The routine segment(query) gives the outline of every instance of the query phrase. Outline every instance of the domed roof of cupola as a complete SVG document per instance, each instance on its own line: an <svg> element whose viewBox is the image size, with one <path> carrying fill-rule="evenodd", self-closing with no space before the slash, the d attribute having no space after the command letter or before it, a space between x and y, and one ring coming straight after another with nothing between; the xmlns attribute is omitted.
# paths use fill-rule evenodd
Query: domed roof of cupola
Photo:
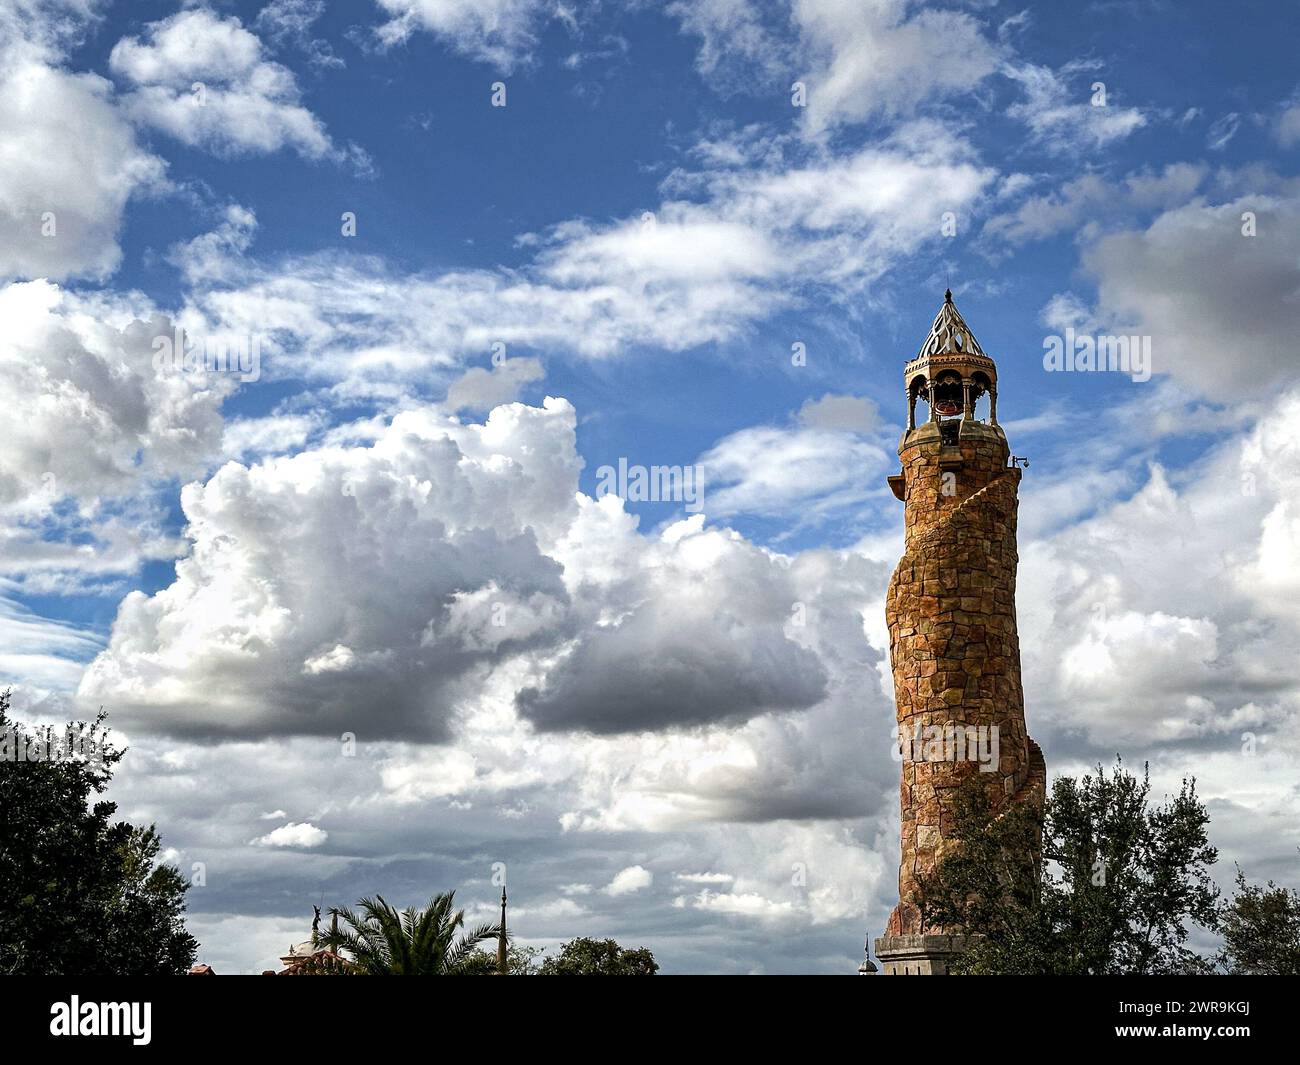
<svg viewBox="0 0 1300 1065"><path fill-rule="evenodd" d="M972 354L984 356L984 352L952 300L952 293L950 289L945 292L945 299L936 316L928 336L918 352L917 358L942 354Z"/></svg>
<svg viewBox="0 0 1300 1065"><path fill-rule="evenodd" d="M953 302L951 290L948 290L931 328L917 355L906 364L904 372L907 387L911 389L923 381L933 380L941 374L963 378L985 378L990 386L996 387L996 366L993 359L986 354Z"/></svg>

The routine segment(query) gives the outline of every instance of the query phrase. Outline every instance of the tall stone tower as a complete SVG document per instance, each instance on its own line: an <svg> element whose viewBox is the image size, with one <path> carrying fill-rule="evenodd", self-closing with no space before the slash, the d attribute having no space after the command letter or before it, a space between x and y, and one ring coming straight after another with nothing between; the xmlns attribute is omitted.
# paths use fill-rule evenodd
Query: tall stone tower
<svg viewBox="0 0 1300 1065"><path fill-rule="evenodd" d="M966 947L966 939L938 927L923 927L917 903L918 877L929 872L952 846L948 796L970 775L982 778L994 810L1013 802L1042 803L1047 773L1040 748L1026 733L1014 596L1017 566L1016 525L1020 469L1010 464L1006 436L997 422L997 369L970 331L948 292L920 352L903 370L909 419L898 449L903 472L888 479L894 494L905 503L906 548L890 582L886 604L902 761L899 902L875 948L884 975L945 974L949 958ZM916 425L917 399L925 399L929 418ZM975 417L982 400L987 401L987 421Z"/></svg>

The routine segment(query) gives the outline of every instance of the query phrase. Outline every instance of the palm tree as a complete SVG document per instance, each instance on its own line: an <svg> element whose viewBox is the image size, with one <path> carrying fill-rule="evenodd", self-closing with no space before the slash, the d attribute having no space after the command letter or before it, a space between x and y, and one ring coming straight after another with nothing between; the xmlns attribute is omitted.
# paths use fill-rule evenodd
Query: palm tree
<svg viewBox="0 0 1300 1065"><path fill-rule="evenodd" d="M475 968L478 945L499 935L499 925L484 924L464 932L464 910L453 911L454 891L434 896L425 908L410 907L400 912L379 896L358 901L359 914L348 908L330 908L331 916L339 918L330 931L316 933L316 945L335 951L347 951L358 973L374 975L455 975L468 973Z"/></svg>

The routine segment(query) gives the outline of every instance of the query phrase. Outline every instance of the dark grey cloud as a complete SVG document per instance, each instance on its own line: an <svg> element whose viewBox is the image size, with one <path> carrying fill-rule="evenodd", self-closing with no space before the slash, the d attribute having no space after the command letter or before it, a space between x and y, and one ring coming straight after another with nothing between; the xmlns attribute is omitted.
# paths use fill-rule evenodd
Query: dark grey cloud
<svg viewBox="0 0 1300 1065"><path fill-rule="evenodd" d="M550 676L545 689L525 688L516 699L520 712L542 730L583 729L598 733L615 733L741 720L767 711L807 709L825 696L827 674L816 654L786 638L776 626L747 626L722 610L710 618L666 618L656 609L644 607L615 627L587 633L575 651Z"/></svg>

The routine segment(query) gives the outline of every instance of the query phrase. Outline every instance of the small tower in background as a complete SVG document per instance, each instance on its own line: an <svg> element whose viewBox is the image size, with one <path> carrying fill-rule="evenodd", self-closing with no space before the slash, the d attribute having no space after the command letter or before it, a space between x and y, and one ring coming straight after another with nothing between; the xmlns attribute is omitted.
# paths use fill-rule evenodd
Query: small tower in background
<svg viewBox="0 0 1300 1065"><path fill-rule="evenodd" d="M497 957L497 975L508 975L508 957L506 919L507 898L506 890L503 884L501 899L501 916L499 930Z"/></svg>

